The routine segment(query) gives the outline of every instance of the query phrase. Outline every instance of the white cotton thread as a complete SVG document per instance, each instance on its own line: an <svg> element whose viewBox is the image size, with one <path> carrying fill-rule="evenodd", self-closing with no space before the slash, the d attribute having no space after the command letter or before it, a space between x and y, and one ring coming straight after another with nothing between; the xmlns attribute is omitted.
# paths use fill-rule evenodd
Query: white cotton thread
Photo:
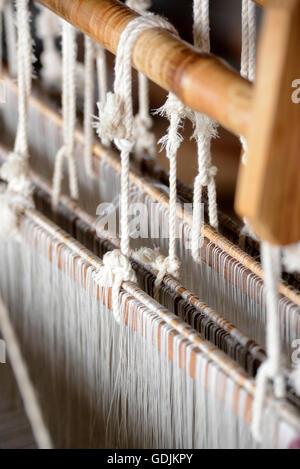
<svg viewBox="0 0 300 469"><path fill-rule="evenodd" d="M217 195L216 188L215 177L217 173L217 168L212 165L211 152L211 139L217 136L217 124L207 116L199 113L194 113L194 125L195 129L193 137L197 141L198 164L198 174L195 179L194 186L193 211L192 240L191 244L193 257L196 262L200 262L201 258L200 249L201 231L203 227L201 204L203 188L207 186L209 223L216 231L218 227ZM210 30L209 7L209 0L194 0L194 22L193 33L195 46L204 53L210 53Z"/></svg>
<svg viewBox="0 0 300 469"><path fill-rule="evenodd" d="M61 191L61 187L63 175L63 163L67 158L69 174L69 188L72 199L78 199L79 194L76 164L74 155L75 145L76 108L76 87L75 70L77 50L76 43L76 33L73 27L62 19L62 30L63 38L62 42L63 64L62 105L63 103L63 135L64 143L58 152L55 158L53 181L52 206L54 210L57 208Z"/></svg>
<svg viewBox="0 0 300 469"><path fill-rule="evenodd" d="M84 154L85 168L86 172L89 177L94 177L92 157L93 149L93 137L92 118L94 107L94 71L95 49L94 41L89 37L85 35L84 40L85 40L84 77L85 75L84 82Z"/></svg>
<svg viewBox="0 0 300 469"><path fill-rule="evenodd" d="M20 346L7 310L0 295L0 327L6 344L12 367L22 398L27 416L32 428L33 434L38 445L39 449L52 449L52 445L51 438L43 418L42 412L33 386L25 363L21 351Z"/></svg>
<svg viewBox="0 0 300 469"><path fill-rule="evenodd" d="M268 391L268 383L272 381L274 394L276 398L280 399L285 397L285 382L281 351L281 345L280 324L278 307L279 295L278 290L281 274L281 253L279 247L273 246L266 242L261 242L261 249L262 263L264 274L265 293L267 313L266 342L267 359L260 367L257 374L256 383L256 391L253 405L252 424L252 430L254 438L260 443L262 439L262 434L264 402Z"/></svg>
<svg viewBox="0 0 300 469"><path fill-rule="evenodd" d="M95 44L96 50L96 67L97 73L98 95L98 101L100 105L104 105L106 98L108 86L107 79L107 68L106 51L104 47L99 44ZM103 138L101 142L104 146L108 147L111 144L107 138Z"/></svg>
<svg viewBox="0 0 300 469"><path fill-rule="evenodd" d="M138 93L139 109L137 115L135 116L134 129L134 137L135 141L134 152L138 160L143 156L145 152L153 159L156 155L156 141L154 133L151 130L153 123L149 110L149 82L146 76L139 72L138 73ZM127 0L125 4L142 15L146 15L151 6L151 0Z"/></svg>
<svg viewBox="0 0 300 469"><path fill-rule="evenodd" d="M256 16L255 3L251 0L242 0L242 39L241 62L241 76L246 79L252 82L255 78L256 68ZM245 166L247 163L247 152L248 154L247 139L241 135L240 139L242 146L242 162Z"/></svg>
<svg viewBox="0 0 300 469"><path fill-rule="evenodd" d="M40 58L42 66L41 75L44 83L48 86L53 86L57 84L61 76L62 64L60 54L56 47L55 42L56 37L60 35L60 23L56 15L47 8L39 5L40 12L37 18L36 25L38 37L43 41L43 51Z"/></svg>
<svg viewBox="0 0 300 469"><path fill-rule="evenodd" d="M114 142L120 151L121 165L121 235L120 250L121 254L128 262L124 271L124 275L128 276L130 271L133 279L134 274L129 260L130 252L129 213L129 176L130 162L129 157L134 145L134 123L132 99L132 81L131 58L134 45L140 35L146 30L159 27L170 30L174 33L174 28L166 21L160 18L150 14L143 17L139 17L130 22L121 35L117 51L115 69L114 93L107 93L106 101L104 105L99 104L99 119L97 125L97 132L100 138L106 138ZM113 301L113 306L118 312L119 295L115 295L119 292L123 276L120 274L114 276L114 262L119 273L120 254L117 252L115 256L111 255L107 264L107 270L111 270L114 279L113 288L114 296L118 296ZM113 312L117 317L119 313Z"/></svg>
<svg viewBox="0 0 300 469"><path fill-rule="evenodd" d="M28 160L27 109L28 111L28 101L31 91L32 69L32 43L30 31L30 17L28 5L28 0L20 0L16 3L17 15L18 39L17 55L18 61L18 120L17 133L13 152L10 154L7 162L3 164L0 170L0 175L7 185L0 195L0 206L2 218L1 229L1 236L5 239L12 236L18 239L19 230L18 227L18 217L25 209L34 206L33 199L33 189L31 181Z"/></svg>
<svg viewBox="0 0 300 469"><path fill-rule="evenodd" d="M169 93L167 100L163 107L159 111L163 116L167 117L170 123L167 134L158 142L162 144L162 148L166 147L166 155L170 162L169 179L169 189L170 193L169 198L169 245L168 262L171 269L175 276L178 278L180 266L180 262L176 254L176 246L177 228L176 224L177 218L176 214L177 200L177 153L182 141L180 130L183 124L182 123L187 114L187 111L184 105L173 93Z"/></svg>
<svg viewBox="0 0 300 469"><path fill-rule="evenodd" d="M84 67L85 71L84 90L84 155L85 167L87 175L92 178L95 177L92 158L93 154L93 139L94 135L93 128L94 102L94 97L95 89L94 82L95 62L96 64L98 89L100 106L104 104L107 92L107 76L106 53L104 48L95 42L89 37L85 35L85 54ZM101 143L105 146L109 146L109 142L108 139L104 138Z"/></svg>

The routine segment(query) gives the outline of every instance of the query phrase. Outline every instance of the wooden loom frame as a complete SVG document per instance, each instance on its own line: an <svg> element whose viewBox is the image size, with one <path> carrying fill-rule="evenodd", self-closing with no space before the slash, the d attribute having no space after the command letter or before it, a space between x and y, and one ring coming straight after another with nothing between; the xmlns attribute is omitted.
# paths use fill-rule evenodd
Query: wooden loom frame
<svg viewBox="0 0 300 469"><path fill-rule="evenodd" d="M259 262L258 262L208 225L204 224L204 237L217 246L255 275L263 280L263 271ZM140 177L138 174L131 170L130 173L130 182L146 194L164 206L169 210L169 198L157 188L152 186L148 181ZM60 115L46 106L42 101L31 95L29 105L35 109L42 117L51 121L56 125L59 132L62 128L62 119ZM105 148L98 143L93 146L93 158L97 168L97 162L101 160L106 162L119 173L121 172L121 166L112 150ZM279 288L280 293L285 296L300 307L300 293L281 280ZM185 222L191 227L192 225L192 217L183 210L182 206L177 205L177 218ZM8 91L17 94L17 86L8 76L4 76L4 85ZM76 141L82 145L84 144L84 135L81 130L76 130Z"/></svg>
<svg viewBox="0 0 300 469"><path fill-rule="evenodd" d="M249 138L249 153L248 164L240 170L236 201L236 209L242 216L246 216L259 236L271 242L283 245L296 242L300 239L300 174L298 170L298 158L300 142L300 107L293 103L291 97L292 81L300 76L299 46L300 42L300 0L258 0L258 4L267 8L259 49L258 72L255 88L213 55L201 54L188 44L168 32L154 28L143 33L136 43L133 53L132 65L164 88L174 93L190 108L208 115L232 132ZM120 36L128 23L138 15L116 0L37 0L101 44L115 54Z"/></svg>
<svg viewBox="0 0 300 469"><path fill-rule="evenodd" d="M251 405L254 392L254 386L252 382L243 376L236 365L232 366L229 360L225 357L216 349L201 338L197 338L194 333L179 320L175 317L171 319L168 312L162 313L162 317L178 332L189 340L196 344L202 352L211 357L221 368L227 375L233 377L236 384L246 389L249 394L249 412ZM75 252L89 264L98 269L102 265L100 261L77 242L69 237L48 220L39 215L35 210L27 210L24 216L32 221L47 232L52 234L52 236L58 239L65 245ZM145 300L145 294L137 289L135 285L125 282L123 288L130 294L142 301ZM283 417L296 426L300 428L297 418L289 412L289 407L282 406L279 410ZM243 416L249 424L250 412ZM169 351L173 349L171 343ZM35 243L36 240L29 240ZM172 359L171 354L168 358Z"/></svg>

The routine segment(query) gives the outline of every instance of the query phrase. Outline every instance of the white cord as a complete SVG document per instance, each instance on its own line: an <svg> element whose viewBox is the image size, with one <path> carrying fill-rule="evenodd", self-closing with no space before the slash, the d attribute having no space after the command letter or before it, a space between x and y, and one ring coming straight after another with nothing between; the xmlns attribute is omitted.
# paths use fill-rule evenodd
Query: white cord
<svg viewBox="0 0 300 469"><path fill-rule="evenodd" d="M62 66L60 54L55 45L55 39L60 33L60 23L56 15L47 8L39 5L40 12L37 18L36 25L38 37L43 40L43 51L40 58L42 66L42 70L41 72L43 81L45 82L48 87L56 84L61 76L61 70Z"/></svg>
<svg viewBox="0 0 300 469"><path fill-rule="evenodd" d="M23 401L26 413L29 421L36 441L38 445L39 449L52 449L52 444L50 435L45 424L39 403L21 352L20 346L7 310L0 295L0 326L7 348L13 370Z"/></svg>
<svg viewBox="0 0 300 469"><path fill-rule="evenodd" d="M241 64L241 76L246 79L252 82L255 78L256 66L256 18L255 3L251 0L242 0L242 41ZM247 141L245 137L241 135L240 139L242 146L242 163L246 165L247 163L247 154L248 150L247 145Z"/></svg>
<svg viewBox="0 0 300 469"><path fill-rule="evenodd" d="M129 259L130 252L129 213L129 172L130 164L129 157L134 145L134 123L132 99L132 79L131 60L133 47L139 37L144 31L154 28L164 28L174 32L174 28L166 21L150 14L143 17L136 18L127 25L120 38L116 57L115 72L114 93L108 93L105 105L99 105L99 121L97 125L97 132L100 138L107 138L114 141L121 153L121 251L114 251L105 255L103 261L106 266L106 270L100 274L100 284L107 288L111 284L113 288L113 308L116 319L120 316L119 307L119 292L122 281L129 277L135 278Z"/></svg>
<svg viewBox="0 0 300 469"><path fill-rule="evenodd" d="M267 359L260 367L257 374L256 383L256 391L253 405L252 422L252 430L255 438L259 443L262 438L262 423L265 399L268 389L268 382L273 382L274 396L279 399L285 397L285 386L284 373L282 364L281 347L280 321L278 307L279 298L278 287L281 275L281 253L279 247L273 246L266 242L261 242L261 249L262 263L264 274L264 280L266 300L267 316L266 347L267 355Z"/></svg>
<svg viewBox="0 0 300 469"><path fill-rule="evenodd" d="M93 151L93 138L92 117L94 109L94 72L95 50L95 45L93 40L85 34L85 59L84 65L85 69L84 86L84 154L85 168L86 172L89 177L94 177L92 157Z"/></svg>
<svg viewBox="0 0 300 469"><path fill-rule="evenodd" d="M28 0L18 0L16 4L17 12L18 40L17 54L18 78L18 119L17 134L13 151L10 155L8 161L1 166L0 173L1 178L7 183L5 191L1 193L0 203L1 219L1 235L5 238L12 236L18 237L18 216L28 207L33 207L33 189L29 173L28 152L27 117L28 101L31 91L32 69L32 41L30 31L30 17L28 5Z"/></svg>
<svg viewBox="0 0 300 469"><path fill-rule="evenodd" d="M212 165L211 152L211 139L216 136L217 132L216 128L217 124L210 118L202 114L194 113L194 119L195 131L193 136L196 140L197 144L198 160L198 174L195 179L194 186L193 211L192 240L191 244L193 257L196 262L201 262L200 245L201 233L203 226L201 203L203 187L207 187L209 219L209 223L217 231L218 227L217 198L215 179L217 168ZM193 32L195 45L201 52L210 53L210 31L209 8L209 0L194 0L194 25Z"/></svg>
<svg viewBox="0 0 300 469"><path fill-rule="evenodd" d="M63 66L62 94L63 108L63 131L64 145L58 152L55 159L55 163L53 179L53 184L52 205L55 210L57 208L61 191L61 186L63 175L63 167L64 159L68 160L70 194L73 199L78 199L79 192L75 158L74 159L75 141L76 109L76 82L75 71L77 49L76 44L76 33L74 27L62 19L63 42L62 40Z"/></svg>
<svg viewBox="0 0 300 469"><path fill-rule="evenodd" d="M146 76L139 72L138 73L138 85L139 111L135 117L134 130L134 139L135 141L134 152L138 160L142 158L145 152L153 159L156 155L156 141L155 136L151 129L153 125L149 110L149 82ZM128 6L142 15L146 15L151 6L151 0L126 0L126 5Z"/></svg>

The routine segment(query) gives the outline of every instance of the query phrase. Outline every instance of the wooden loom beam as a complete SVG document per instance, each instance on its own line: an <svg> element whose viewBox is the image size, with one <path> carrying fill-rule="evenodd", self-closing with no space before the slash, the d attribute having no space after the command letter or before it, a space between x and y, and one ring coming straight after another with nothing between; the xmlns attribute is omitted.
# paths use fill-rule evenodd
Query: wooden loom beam
<svg viewBox="0 0 300 469"><path fill-rule="evenodd" d="M136 42L133 53L132 65L163 88L174 93L191 109L207 114L236 135L246 135L251 118L252 86L237 73L215 56L197 52L194 47L166 31L154 28L143 33ZM116 0L45 0L37 1L47 7L101 44L112 53L116 53L121 33L132 19L139 15Z"/></svg>

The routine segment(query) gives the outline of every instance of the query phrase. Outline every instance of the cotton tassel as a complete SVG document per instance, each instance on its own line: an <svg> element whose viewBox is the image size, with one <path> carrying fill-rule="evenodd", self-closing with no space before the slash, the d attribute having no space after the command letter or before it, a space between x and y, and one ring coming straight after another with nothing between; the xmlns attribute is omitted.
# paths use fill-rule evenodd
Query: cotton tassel
<svg viewBox="0 0 300 469"><path fill-rule="evenodd" d="M60 35L60 24L56 15L47 8L40 6L40 14L38 15L36 24L38 37L42 39L43 43L43 51L41 55L42 72L42 78L47 86L57 86L61 77L62 63L60 55L55 45L55 38Z"/></svg>
<svg viewBox="0 0 300 469"><path fill-rule="evenodd" d="M30 17L28 5L28 0L18 0L17 5L18 47L17 51L18 61L18 120L17 133L14 150L9 156L8 161L0 168L0 177L6 184L6 188L0 193L1 227L1 236L6 239L12 236L18 238L19 229L18 224L18 217L26 208L30 208L34 206L33 199L33 187L31 181L28 160L27 112L28 105L28 101L31 91L32 69L32 42L30 32Z"/></svg>
<svg viewBox="0 0 300 469"><path fill-rule="evenodd" d="M75 147L76 104L76 79L75 75L76 55L77 51L76 44L76 36L75 29L62 19L63 28L63 84L62 88L63 114L63 133L64 143L62 147L58 152L55 159L55 163L53 181L52 208L55 210L58 204L61 191L61 186L63 175L63 167L64 159L67 159L69 172L69 188L72 199L78 199L79 194L76 164L74 155Z"/></svg>
<svg viewBox="0 0 300 469"><path fill-rule="evenodd" d="M198 113L194 113L194 123L195 129L193 137L197 141L198 164L198 174L195 179L194 188L193 211L192 242L192 254L195 261L201 262L200 247L201 232L203 223L201 207L202 193L203 188L207 186L209 222L212 227L217 230L218 226L217 199L215 179L217 168L212 165L211 152L211 139L217 136L217 125L213 120L206 116ZM209 15L209 0L194 0L194 27L193 32L195 45L201 52L210 53L210 38Z"/></svg>
<svg viewBox="0 0 300 469"><path fill-rule="evenodd" d="M100 138L106 138L114 141L121 153L121 247L121 251L116 251L115 254L107 253L104 257L103 261L106 267L105 274L100 274L100 286L107 288L111 281L113 292L113 302L114 314L117 319L120 315L119 306L119 292L122 282L129 277L134 278L135 275L130 264L129 257L131 252L130 247L129 218L129 170L130 166L129 157L135 143L134 136L134 123L132 99L132 82L131 59L133 47L139 36L145 31L154 27L159 27L173 30L169 23L162 19L153 15L145 17L139 17L130 22L122 33L119 43L116 57L114 91L107 94L106 104L99 106L99 119L97 123L97 132ZM119 267L122 258L122 268ZM106 281L109 277L110 282Z"/></svg>
<svg viewBox="0 0 300 469"><path fill-rule="evenodd" d="M135 117L134 128L134 137L135 141L134 152L138 160L140 160L146 152L153 159L156 155L156 141L154 133L151 130L153 122L149 112L149 80L140 72L138 73L139 103L139 111ZM125 4L142 15L146 15L151 6L151 0L127 0Z"/></svg>
<svg viewBox="0 0 300 469"><path fill-rule="evenodd" d="M242 42L241 65L241 76L246 79L252 82L255 78L256 66L256 18L255 5L253 0L242 0ZM247 156L248 150L247 145L247 141L245 137L241 136L240 140L242 145L242 160L243 164L247 165Z"/></svg>
<svg viewBox="0 0 300 469"><path fill-rule="evenodd" d="M256 391L253 405L252 426L253 436L258 442L262 442L263 432L263 419L264 403L269 387L269 382L272 382L274 394L277 399L284 398L286 392L283 366L282 362L280 326L278 310L278 306L279 296L278 289L281 273L281 257L280 248L264 242L261 245L262 263L264 274L264 278L267 313L267 335L266 339L267 359L259 368L256 379Z"/></svg>

